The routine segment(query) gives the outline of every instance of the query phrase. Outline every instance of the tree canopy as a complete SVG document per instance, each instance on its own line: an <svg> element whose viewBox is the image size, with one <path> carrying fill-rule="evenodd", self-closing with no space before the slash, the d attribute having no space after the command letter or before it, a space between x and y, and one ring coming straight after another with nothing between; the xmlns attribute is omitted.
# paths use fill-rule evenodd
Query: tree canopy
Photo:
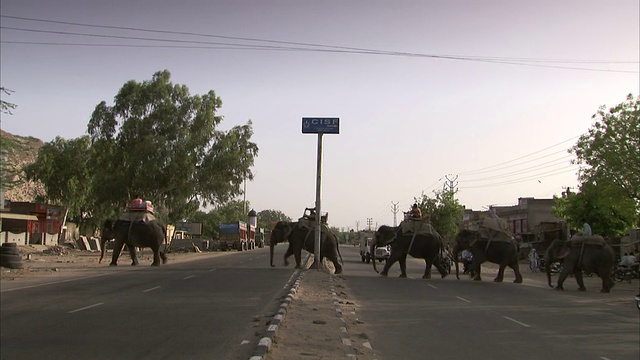
<svg viewBox="0 0 640 360"><path fill-rule="evenodd" d="M91 156L89 164L92 172L92 189L96 204L95 211L104 217L113 215L114 209L121 209L135 194L151 201L160 217L172 222L187 218L203 206L223 204L241 193L241 181L254 179L250 169L258 152L258 146L250 140L253 134L251 121L226 131L217 130L223 118L216 113L223 103L213 90L203 95L190 95L187 86L171 83L169 70L155 73L151 79L140 83L133 80L126 83L115 97L113 106L108 106L104 100L96 107L87 126L91 141Z"/></svg>
<svg viewBox="0 0 640 360"><path fill-rule="evenodd" d="M459 202L455 195L458 191L452 186L445 186L442 190L434 191L435 198L431 198L424 194L415 199L422 212L423 216L428 215L430 216L431 223L444 239L450 239L454 237L458 230L458 224L462 219L464 211L464 207Z"/></svg>
<svg viewBox="0 0 640 360"><path fill-rule="evenodd" d="M632 226L636 215L635 205L633 200L627 196L625 191L613 182L602 179L598 183L592 180L582 184L579 192L566 194L561 197L555 197L556 205L553 210L555 215L566 219L573 230L580 230L585 222L591 226L593 232L605 236L621 237L628 228Z"/></svg>
<svg viewBox="0 0 640 360"><path fill-rule="evenodd" d="M28 180L39 180L44 184L45 192L44 201L50 203L67 207L72 218L81 219L91 207L91 172L88 167L87 156L90 149L90 141L88 135L70 140L66 140L57 136L53 141L46 143L40 148L36 161L26 166L25 171Z"/></svg>
<svg viewBox="0 0 640 360"><path fill-rule="evenodd" d="M625 101L609 109L602 105L592 118L597 120L586 134L582 135L574 146L569 150L577 156L576 162L581 165L581 180L585 183L602 179L620 187L628 197L635 200L637 209L640 202L640 153L640 97L635 98L630 93Z"/></svg>

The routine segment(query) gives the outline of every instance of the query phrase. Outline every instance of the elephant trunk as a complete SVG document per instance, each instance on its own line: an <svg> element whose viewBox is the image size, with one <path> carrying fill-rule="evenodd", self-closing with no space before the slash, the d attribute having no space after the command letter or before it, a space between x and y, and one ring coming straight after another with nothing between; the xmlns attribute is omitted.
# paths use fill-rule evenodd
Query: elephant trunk
<svg viewBox="0 0 640 360"><path fill-rule="evenodd" d="M455 264L456 276L456 277L459 281L459 265L458 261L459 249L458 245L456 244L453 249L453 260Z"/></svg>
<svg viewBox="0 0 640 360"><path fill-rule="evenodd" d="M102 259L104 258L106 243L108 235L107 236L108 232L110 235L113 224L111 220L106 220L101 230L100 237L100 241L101 255L99 259L99 263L101 263Z"/></svg>
<svg viewBox="0 0 640 360"><path fill-rule="evenodd" d="M275 243L272 241L271 241L269 246L270 248L270 265L271 267L275 267L274 262L274 251Z"/></svg>

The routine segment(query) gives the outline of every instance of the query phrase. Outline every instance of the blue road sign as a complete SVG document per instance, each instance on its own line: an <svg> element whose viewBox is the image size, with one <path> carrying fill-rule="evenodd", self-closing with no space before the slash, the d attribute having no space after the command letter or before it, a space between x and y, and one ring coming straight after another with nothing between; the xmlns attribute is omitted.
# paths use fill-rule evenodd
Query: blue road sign
<svg viewBox="0 0 640 360"><path fill-rule="evenodd" d="M339 118L332 118L310 117L302 117L302 134L308 133L339 134Z"/></svg>

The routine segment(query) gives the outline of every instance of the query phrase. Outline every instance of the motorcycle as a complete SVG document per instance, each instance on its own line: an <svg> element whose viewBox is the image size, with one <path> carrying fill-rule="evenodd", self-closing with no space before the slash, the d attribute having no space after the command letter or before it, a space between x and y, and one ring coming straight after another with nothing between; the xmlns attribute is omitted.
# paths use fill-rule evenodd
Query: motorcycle
<svg viewBox="0 0 640 360"><path fill-rule="evenodd" d="M550 271L552 275L555 274L560 273L562 270L562 263L558 262L555 262L549 265L546 259L541 257L539 265L541 271L546 272L547 268L547 266L551 266L551 267Z"/></svg>
<svg viewBox="0 0 640 360"><path fill-rule="evenodd" d="M619 282L625 281L629 283L634 279L640 278L640 277L637 270L626 267L628 266L624 266L618 265L620 266L617 266L613 274L614 281L615 280Z"/></svg>

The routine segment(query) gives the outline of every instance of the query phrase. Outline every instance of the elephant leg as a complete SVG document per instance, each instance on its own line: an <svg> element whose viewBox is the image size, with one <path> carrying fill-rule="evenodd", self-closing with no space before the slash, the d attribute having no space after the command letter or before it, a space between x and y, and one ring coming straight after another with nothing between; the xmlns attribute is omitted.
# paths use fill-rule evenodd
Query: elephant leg
<svg viewBox="0 0 640 360"><path fill-rule="evenodd" d="M288 258L294 254L294 252L291 245L289 245L284 255L284 263L283 261L284 266L288 266L289 264Z"/></svg>
<svg viewBox="0 0 640 360"><path fill-rule="evenodd" d="M506 266L507 265L499 264L499 267L498 272L496 278L495 277L493 281L495 282L499 282L499 283L503 282L504 277L504 273Z"/></svg>
<svg viewBox="0 0 640 360"><path fill-rule="evenodd" d="M470 272L472 277L474 281L482 281L481 276L481 262L476 260L476 258L475 257L470 266Z"/></svg>
<svg viewBox="0 0 640 360"><path fill-rule="evenodd" d="M431 262L426 259L424 259L425 261L425 271L422 277L422 279L431 279L431 266L432 266Z"/></svg>
<svg viewBox="0 0 640 360"><path fill-rule="evenodd" d="M114 247L112 256L112 260L110 264L110 266L117 266L117 261L122 250L124 245L125 244L116 240L114 243Z"/></svg>
<svg viewBox="0 0 640 360"><path fill-rule="evenodd" d="M166 255L163 251L160 251L160 256L162 260L162 263L165 264L168 262L168 259Z"/></svg>
<svg viewBox="0 0 640 360"><path fill-rule="evenodd" d="M512 262L509 266L514 272L515 276L515 278L514 283L518 283L519 284L523 282L523 278L521 273L519 269L519 264L516 256L516 260Z"/></svg>
<svg viewBox="0 0 640 360"><path fill-rule="evenodd" d="M610 268L607 268L600 271L602 280L602 287L601 292L604 293L609 293L611 289L615 284L612 278Z"/></svg>
<svg viewBox="0 0 640 360"><path fill-rule="evenodd" d="M441 278L444 278L449 274L445 267L445 266L441 260L439 255L437 255L433 263L433 264L441 275Z"/></svg>
<svg viewBox="0 0 640 360"><path fill-rule="evenodd" d="M564 281L565 281L569 274L569 269L568 264L564 264L568 266L567 267L563 267L563 269L558 278L557 284L555 289L559 291L563 291L564 290L563 285Z"/></svg>
<svg viewBox="0 0 640 360"><path fill-rule="evenodd" d="M140 265L137 257L136 248L133 246L127 245L127 247L129 251L130 256L132 260L132 261L131 265L134 266Z"/></svg>
<svg viewBox="0 0 640 360"><path fill-rule="evenodd" d="M406 253L402 255L401 255L398 260L400 265L401 273L399 277L404 278L408 277L407 276L406 271L406 259L407 255Z"/></svg>
<svg viewBox="0 0 640 360"><path fill-rule="evenodd" d="M577 268L575 272L574 270L574 274L576 281L579 286L579 291L586 291L586 288L584 284L583 275L582 270L578 269Z"/></svg>
<svg viewBox="0 0 640 360"><path fill-rule="evenodd" d="M159 248L153 248L152 250L154 259L151 265L152 266L160 266L161 263L160 254Z"/></svg>
<svg viewBox="0 0 640 360"><path fill-rule="evenodd" d="M396 255L395 257L393 253L388 260L386 262L380 274L385 277L388 276L388 272L391 266L398 260Z"/></svg>
<svg viewBox="0 0 640 360"><path fill-rule="evenodd" d="M301 263L301 258L302 248L298 249L296 249L293 254L296 264L295 268L298 269L302 268Z"/></svg>

